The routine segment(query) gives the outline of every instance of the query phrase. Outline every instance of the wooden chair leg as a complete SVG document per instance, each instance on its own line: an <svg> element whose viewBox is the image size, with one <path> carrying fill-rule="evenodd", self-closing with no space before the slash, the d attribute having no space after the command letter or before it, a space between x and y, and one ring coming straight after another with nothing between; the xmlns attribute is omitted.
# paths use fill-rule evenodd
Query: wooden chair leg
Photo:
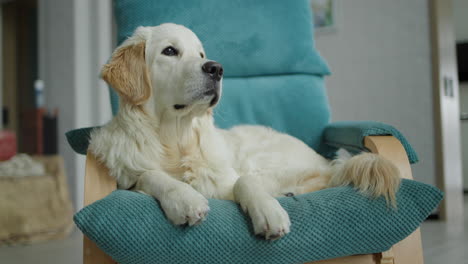
<svg viewBox="0 0 468 264"><path fill-rule="evenodd" d="M390 248L390 249L386 251L381 253L381 257L380 264L394 264L394 257L393 248Z"/></svg>
<svg viewBox="0 0 468 264"><path fill-rule="evenodd" d="M117 262L116 262L106 254L99 248L98 248L96 244L85 236L83 238L83 264L117 264Z"/></svg>
<svg viewBox="0 0 468 264"><path fill-rule="evenodd" d="M117 188L116 181L110 176L107 168L102 164L90 153L88 153L86 161L85 190L84 204L85 206L103 198ZM99 248L95 243L84 236L83 239L83 264L115 264L117 263L113 260Z"/></svg>

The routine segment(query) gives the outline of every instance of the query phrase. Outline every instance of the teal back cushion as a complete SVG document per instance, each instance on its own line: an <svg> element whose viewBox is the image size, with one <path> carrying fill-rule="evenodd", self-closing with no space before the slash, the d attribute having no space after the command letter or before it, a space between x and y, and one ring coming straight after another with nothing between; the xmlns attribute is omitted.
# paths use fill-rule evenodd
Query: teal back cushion
<svg viewBox="0 0 468 264"><path fill-rule="evenodd" d="M236 124L257 124L271 127L279 131L295 136L313 148L318 149L324 128L329 122L329 108L328 101L326 96L323 77L315 75L286 75L282 76L271 76L244 78L228 78L224 80L222 97L220 103L215 109L215 120L218 127L228 128Z"/></svg>
<svg viewBox="0 0 468 264"><path fill-rule="evenodd" d="M131 35L138 26L154 26L168 22L182 24L195 32L204 45L208 58L220 62L224 68L223 95L215 114L216 124L223 129L239 124L256 124L270 126L277 130L288 133L301 139L312 147L317 149L324 126L329 122L329 109L322 76L329 73L328 67L314 47L312 19L309 0L296 0L292 1L278 0L156 0L114 0L117 25L118 42L120 43ZM111 89L111 99L114 115L118 110L118 97Z"/></svg>
<svg viewBox="0 0 468 264"><path fill-rule="evenodd" d="M183 25L194 31L203 43L208 58L222 63L225 70L225 77L239 77L298 73L317 74L322 75L328 73L328 68L314 48L312 20L309 0L296 0L292 1L276 0L160 0L115 0L115 12L118 30L118 42L120 43L131 35L138 26L154 26L169 22Z"/></svg>
<svg viewBox="0 0 468 264"><path fill-rule="evenodd" d="M105 198L86 207L76 214L74 220L78 227L103 250L120 264L171 263L301 263L350 255L376 253L387 250L393 245L412 233L440 202L443 195L437 188L411 180L403 180L401 187L396 196L398 204L397 210L387 208L384 198L368 199L349 186L332 188L293 197L285 197L277 199L289 214L291 221L291 232L283 238L272 242L254 237L250 220L233 201L209 199L211 209L206 221L195 227L176 227L166 219L157 201L152 197L134 192L121 190L115 191Z"/></svg>

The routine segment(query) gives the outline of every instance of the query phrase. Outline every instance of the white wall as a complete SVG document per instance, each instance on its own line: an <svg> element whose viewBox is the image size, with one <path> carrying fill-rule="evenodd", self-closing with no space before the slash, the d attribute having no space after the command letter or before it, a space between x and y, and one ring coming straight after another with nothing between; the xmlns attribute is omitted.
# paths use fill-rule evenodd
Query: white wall
<svg viewBox="0 0 468 264"><path fill-rule="evenodd" d="M456 40L459 41L468 41L468 1L466 0L453 0L453 9L454 21Z"/></svg>
<svg viewBox="0 0 468 264"><path fill-rule="evenodd" d="M110 119L110 105L105 84L98 78L100 66L107 60L111 52L111 5L110 0L93 1L89 0L39 0L39 77L45 81L45 92L46 106L51 109L58 108L59 112L59 152L64 158L72 196L76 209L81 208L83 200L84 172L84 156L75 154L66 141L64 133L72 129L102 124Z"/></svg>
<svg viewBox="0 0 468 264"><path fill-rule="evenodd" d="M107 61L110 56L112 48L111 34L112 26L111 5L110 0L101 0L97 1L89 0L74 0L74 20L75 48L74 52L75 56L75 86L74 93L76 105L75 112L76 120L74 128L79 128L99 125L103 124L111 119L111 110L109 97L106 84L99 78L100 68ZM85 156L79 155L75 161L76 167L76 173L75 177L76 181L76 203L78 208L82 208L82 203L84 195Z"/></svg>
<svg viewBox="0 0 468 264"><path fill-rule="evenodd" d="M455 36L457 42L468 42L468 0L453 0L453 12L454 16ZM461 124L462 156L463 160L464 189L468 191L468 121L462 121ZM468 113L468 83L460 83L460 112Z"/></svg>
<svg viewBox="0 0 468 264"><path fill-rule="evenodd" d="M430 37L427 0L357 0L349 1L337 0L338 23L336 31L316 34L316 46L331 67L332 75L326 79L333 120L375 120L393 125L401 131L419 154L420 162L412 166L414 178L430 184L435 184L434 130L432 100Z"/></svg>

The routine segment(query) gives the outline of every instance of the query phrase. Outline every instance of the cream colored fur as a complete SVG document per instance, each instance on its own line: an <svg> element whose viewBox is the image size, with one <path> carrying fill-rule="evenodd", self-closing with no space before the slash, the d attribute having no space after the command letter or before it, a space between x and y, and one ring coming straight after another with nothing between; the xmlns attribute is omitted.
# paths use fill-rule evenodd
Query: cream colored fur
<svg viewBox="0 0 468 264"><path fill-rule="evenodd" d="M103 67L102 77L116 89L120 96L120 108L118 114L106 125L92 133L90 149L110 170L110 174L117 179L120 188L133 188L158 199L168 219L177 225L185 224L194 225L204 220L209 210L207 198L236 200L251 217L255 234L261 235L268 239L276 239L288 233L291 225L288 215L275 198L289 193L298 194L341 185L352 184L364 193L374 196L382 195L393 204L399 183L399 173L396 167L379 156L365 153L343 162L329 162L296 138L262 126L238 126L228 130L215 128L212 115L212 105L213 95L206 95L207 87L213 87L213 83L200 67L207 62L202 45L194 33L182 26L171 24L164 24L156 27L141 27L115 51L109 63ZM168 56L161 53L170 46L178 50L177 56Z"/></svg>

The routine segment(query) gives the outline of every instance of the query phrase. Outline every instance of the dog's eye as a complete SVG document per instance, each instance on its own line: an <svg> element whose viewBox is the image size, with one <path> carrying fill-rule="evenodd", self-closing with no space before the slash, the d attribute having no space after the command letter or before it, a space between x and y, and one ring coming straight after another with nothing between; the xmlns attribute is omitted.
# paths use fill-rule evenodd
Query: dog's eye
<svg viewBox="0 0 468 264"><path fill-rule="evenodd" d="M177 56L178 54L178 50L171 46L167 47L162 51L162 55L163 54L167 56Z"/></svg>
<svg viewBox="0 0 468 264"><path fill-rule="evenodd" d="M186 105L177 104L173 106L175 107L174 108L177 110L182 109L186 107Z"/></svg>
<svg viewBox="0 0 468 264"><path fill-rule="evenodd" d="M203 53L200 53L201 58L204 58L205 57Z"/></svg>

